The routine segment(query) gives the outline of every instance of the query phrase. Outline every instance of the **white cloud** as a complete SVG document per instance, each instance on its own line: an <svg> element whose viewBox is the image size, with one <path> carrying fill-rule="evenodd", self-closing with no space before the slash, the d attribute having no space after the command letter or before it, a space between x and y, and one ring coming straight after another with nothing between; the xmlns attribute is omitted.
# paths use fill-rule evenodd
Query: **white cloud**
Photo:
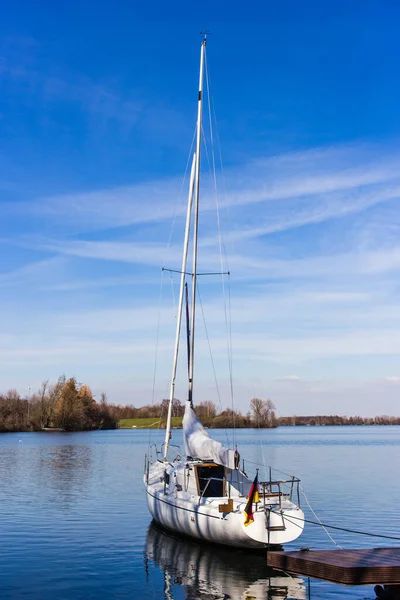
<svg viewBox="0 0 400 600"><path fill-rule="evenodd" d="M22 97L31 99L36 98L47 106L53 102L69 102L71 107L76 104L100 117L118 120L133 125L144 108L137 98L129 98L123 97L111 88L96 82L78 72L71 72L59 63L55 71L50 69L47 61L43 61L39 48L43 51L43 46L31 38L18 36L8 36L2 40L2 44L0 48L0 70L4 87L11 86L14 95L20 93Z"/></svg>
<svg viewBox="0 0 400 600"><path fill-rule="evenodd" d="M289 405L296 405L296 413L308 412L321 399L340 404L342 395L352 402L354 393L361 407L367 381L379 382L368 392L372 402L385 389L391 390L400 378L384 375L396 368L400 347L400 308L397 299L400 288L400 246L395 232L400 160L354 147L296 154L255 162L226 173L231 182L227 195L233 231L225 237L226 244L233 242L236 247L228 253L231 276L230 293L225 281L226 305L231 307L234 377L243 397L251 397L253 380L259 377L261 393L276 400L281 414L293 412ZM1 360L6 378L22 364L46 377L71 368L97 376L99 371L110 372L110 390L123 373L132 373L132 385L144 389L152 377L157 326L159 322L159 367L162 380L168 382L174 334L174 309L170 297L170 279L164 272L164 296L159 300L159 276L161 265L180 269L184 196L178 201L180 183L176 178L120 188L72 195L59 195L8 207L9 217L20 219L29 216L32 234L23 233L6 242L8 249L16 248L33 262L0 276L3 293L1 304L3 318ZM227 367L225 318L218 278L203 279L199 285L216 367ZM211 222L212 194L208 188L202 198L200 270L220 269L217 237ZM199 311L196 380L197 389L209 394L208 348ZM5 297L14 285L25 285L30 296ZM229 385L222 375L223 400L229 399ZM33 253L50 254L51 259L33 261ZM169 244L167 242L174 213L178 219ZM326 403L322 412L333 412ZM219 203L225 211L225 197ZM314 224L307 231L299 227Z"/></svg>
<svg viewBox="0 0 400 600"><path fill-rule="evenodd" d="M64 256L60 255L51 258L25 264L10 271L0 273L0 287L6 287L23 284L24 285L31 283L37 284L47 282L54 276L54 274L59 272L65 264Z"/></svg>
<svg viewBox="0 0 400 600"><path fill-rule="evenodd" d="M265 222L260 225L256 210L255 215L256 227L247 227L239 221L241 231L232 233L233 238L248 238L298 227L308 223L316 223L362 211L369 207L398 197L400 186L399 170L400 156L392 153L383 157L356 147L343 148L341 153L334 149L317 152L307 151L251 162L244 166L231 168L225 172L226 190L218 199L222 209L229 207L234 212L252 205L266 205ZM186 189L180 176L127 186L73 194L64 194L36 199L35 201L4 204L3 211L13 214L29 214L33 218L47 219L54 224L79 232L124 227L140 223L149 223L169 220L175 215L182 217L186 209ZM215 210L215 199L212 184L206 182L201 195L201 210L206 213Z"/></svg>

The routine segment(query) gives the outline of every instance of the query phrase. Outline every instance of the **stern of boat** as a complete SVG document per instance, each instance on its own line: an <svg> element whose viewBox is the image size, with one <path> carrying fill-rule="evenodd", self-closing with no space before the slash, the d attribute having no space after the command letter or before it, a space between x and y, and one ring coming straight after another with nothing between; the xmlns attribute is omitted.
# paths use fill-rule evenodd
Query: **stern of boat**
<svg viewBox="0 0 400 600"><path fill-rule="evenodd" d="M267 546L283 545L297 539L304 530L304 514L300 507L299 479L293 477L288 480L271 480L259 482L259 502L254 504L253 513L254 521L246 525L243 520L242 527L248 537Z"/></svg>

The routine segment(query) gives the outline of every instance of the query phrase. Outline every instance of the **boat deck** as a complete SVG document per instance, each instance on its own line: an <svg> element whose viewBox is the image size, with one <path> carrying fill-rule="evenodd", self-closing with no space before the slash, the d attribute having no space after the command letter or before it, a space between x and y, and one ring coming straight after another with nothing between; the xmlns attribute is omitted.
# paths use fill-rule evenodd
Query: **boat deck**
<svg viewBox="0 0 400 600"><path fill-rule="evenodd" d="M400 584L400 548L374 548L370 549L329 550L311 551L267 551L267 562L268 566L290 573L346 585L396 584Z"/></svg>

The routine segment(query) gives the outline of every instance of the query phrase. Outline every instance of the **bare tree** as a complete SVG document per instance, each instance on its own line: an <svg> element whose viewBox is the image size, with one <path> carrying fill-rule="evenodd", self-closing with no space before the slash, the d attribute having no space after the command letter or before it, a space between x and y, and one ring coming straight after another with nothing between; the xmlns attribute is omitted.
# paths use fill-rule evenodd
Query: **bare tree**
<svg viewBox="0 0 400 600"><path fill-rule="evenodd" d="M172 416L176 417L179 416L183 416L184 412L184 407L179 399L175 398L173 398L172 405ZM161 405L161 413L164 418L167 415L168 411L169 403L169 399L167 398L162 400Z"/></svg>
<svg viewBox="0 0 400 600"><path fill-rule="evenodd" d="M203 401L198 405L196 407L196 412L199 416L200 417L214 418L216 416L217 412L215 403L211 401Z"/></svg>
<svg viewBox="0 0 400 600"><path fill-rule="evenodd" d="M49 381L47 380L42 383L42 384L40 389L38 393L39 397L40 413L40 428L49 427L49 400L48 393Z"/></svg>
<svg viewBox="0 0 400 600"><path fill-rule="evenodd" d="M273 427L276 423L275 406L272 400L268 399L264 400L259 398L253 398L250 402L250 407L252 411L253 415L253 419L255 423L258 427Z"/></svg>

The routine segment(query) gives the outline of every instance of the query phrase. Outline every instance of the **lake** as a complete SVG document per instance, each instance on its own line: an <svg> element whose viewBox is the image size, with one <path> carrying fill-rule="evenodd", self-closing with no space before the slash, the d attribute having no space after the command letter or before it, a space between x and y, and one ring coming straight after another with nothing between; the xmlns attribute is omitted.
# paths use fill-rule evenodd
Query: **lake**
<svg viewBox="0 0 400 600"><path fill-rule="evenodd" d="M164 432L134 429L83 433L25 433L0 435L0 598L5 599L164 599L186 599L248 598L261 599L290 598L307 598L306 582L299 578L278 576L267 569L264 556L180 540L151 526L142 483L144 459L149 443L162 442ZM238 430L236 434L238 446L248 474L253 477L255 464L268 465L300 477L310 503L322 521L333 525L400 537L400 426L349 427L282 427L275 430ZM371 587L348 588L314 580L311 584L311 598L375 598ZM357 547L400 546L400 542L365 537L332 530L333 539L344 548ZM307 524L303 535L288 548L335 548L334 544L320 527ZM231 431L213 430L214 437L224 442L233 435ZM182 444L182 431L174 430L174 443ZM315 519L302 497L302 506L308 519Z"/></svg>

